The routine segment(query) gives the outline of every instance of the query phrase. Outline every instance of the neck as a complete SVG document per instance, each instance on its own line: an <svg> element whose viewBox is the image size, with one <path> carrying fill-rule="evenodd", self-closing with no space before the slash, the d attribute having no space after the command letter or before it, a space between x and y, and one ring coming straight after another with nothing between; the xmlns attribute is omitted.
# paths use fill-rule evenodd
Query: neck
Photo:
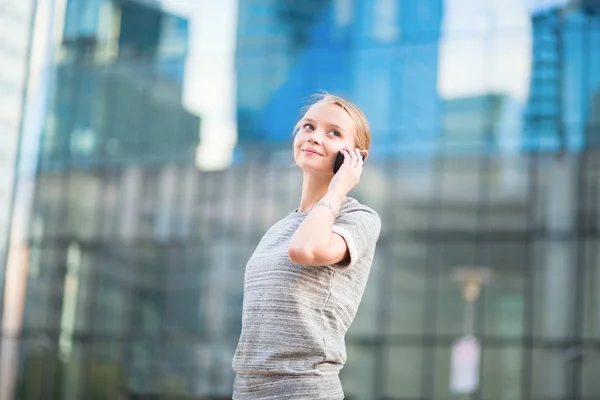
<svg viewBox="0 0 600 400"><path fill-rule="evenodd" d="M326 177L308 172L304 172L302 190L300 204L298 211L301 212L310 211L315 204L327 194L332 177Z"/></svg>

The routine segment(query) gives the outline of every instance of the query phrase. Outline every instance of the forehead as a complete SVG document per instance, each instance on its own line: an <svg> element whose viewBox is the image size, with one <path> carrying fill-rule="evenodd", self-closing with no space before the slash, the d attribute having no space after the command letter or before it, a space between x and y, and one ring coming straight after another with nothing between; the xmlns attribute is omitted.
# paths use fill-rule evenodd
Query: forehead
<svg viewBox="0 0 600 400"><path fill-rule="evenodd" d="M320 102L311 106L304 116L304 118L315 120L316 122L326 124L334 124L339 126L348 132L355 133L355 129L354 122L348 113L340 106L336 104L327 102Z"/></svg>

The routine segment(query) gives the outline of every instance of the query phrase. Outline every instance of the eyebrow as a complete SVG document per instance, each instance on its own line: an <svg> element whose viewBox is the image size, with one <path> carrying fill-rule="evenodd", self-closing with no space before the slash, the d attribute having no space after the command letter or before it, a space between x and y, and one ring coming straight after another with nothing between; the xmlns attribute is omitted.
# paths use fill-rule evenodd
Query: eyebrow
<svg viewBox="0 0 600 400"><path fill-rule="evenodd" d="M347 131L340 126L336 124L332 123L328 123L326 124L328 127L332 127L335 128L340 131L344 133ZM314 123L318 122L310 118L305 118L300 121L301 123L306 122L310 122Z"/></svg>

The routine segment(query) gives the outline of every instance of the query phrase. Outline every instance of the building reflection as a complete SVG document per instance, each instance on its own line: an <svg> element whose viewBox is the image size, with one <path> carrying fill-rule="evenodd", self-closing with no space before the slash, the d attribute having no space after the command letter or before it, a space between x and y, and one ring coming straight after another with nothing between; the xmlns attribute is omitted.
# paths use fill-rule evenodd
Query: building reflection
<svg viewBox="0 0 600 400"><path fill-rule="evenodd" d="M376 146L353 196L378 210L383 222L377 254L361 308L346 339L349 360L341 375L347 399L457 398L451 390L451 345L469 332L481 340L483 351L476 397L494 399L591 399L600 396L597 378L600 337L600 246L598 242L600 181L598 82L600 23L595 2L576 2L532 12L531 86L526 100L502 90L442 97L438 88L440 42L444 40L442 3L394 1L309 1L301 6L289 1L243 1L238 6L237 89L238 146L230 169L199 172L195 158L204 118L182 107L191 22L164 10L158 2L125 0L105 1L66 1L63 38L54 52L52 75L33 187L33 200L24 240L10 243L11 248L26 249L26 258L8 262L6 272L23 263L23 328L16 338L17 358L3 368L13 367L14 398L99 399L230 398L234 376L230 363L240 334L244 265L267 228L297 207L301 185L300 171L292 165L290 134L301 98L321 88L354 98L371 117ZM5 282L5 314L15 287ZM477 287L477 296L465 295L466 280ZM498 36L514 34L499 29Z"/></svg>

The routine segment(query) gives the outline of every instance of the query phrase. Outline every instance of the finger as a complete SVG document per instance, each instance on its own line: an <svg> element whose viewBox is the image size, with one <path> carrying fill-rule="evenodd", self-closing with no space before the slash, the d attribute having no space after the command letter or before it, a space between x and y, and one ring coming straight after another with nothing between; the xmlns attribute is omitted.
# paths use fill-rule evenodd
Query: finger
<svg viewBox="0 0 600 400"><path fill-rule="evenodd" d="M360 151L360 149L356 148L355 150L357 166L363 165L362 164L362 159Z"/></svg>
<svg viewBox="0 0 600 400"><path fill-rule="evenodd" d="M351 160L351 156L347 148L343 148L341 151L344 156L344 163L349 163Z"/></svg>
<svg viewBox="0 0 600 400"><path fill-rule="evenodd" d="M345 161L348 165L352 166L354 161L352 153L349 148L346 147L343 149L345 157Z"/></svg>
<svg viewBox="0 0 600 400"><path fill-rule="evenodd" d="M356 167L356 155L354 151L349 148L347 149L350 156L350 166L354 167L352 168Z"/></svg>
<svg viewBox="0 0 600 400"><path fill-rule="evenodd" d="M355 167L357 167L361 165L361 162L360 151L357 147L355 150L354 148L353 155L355 157L353 157L355 164L354 163Z"/></svg>

